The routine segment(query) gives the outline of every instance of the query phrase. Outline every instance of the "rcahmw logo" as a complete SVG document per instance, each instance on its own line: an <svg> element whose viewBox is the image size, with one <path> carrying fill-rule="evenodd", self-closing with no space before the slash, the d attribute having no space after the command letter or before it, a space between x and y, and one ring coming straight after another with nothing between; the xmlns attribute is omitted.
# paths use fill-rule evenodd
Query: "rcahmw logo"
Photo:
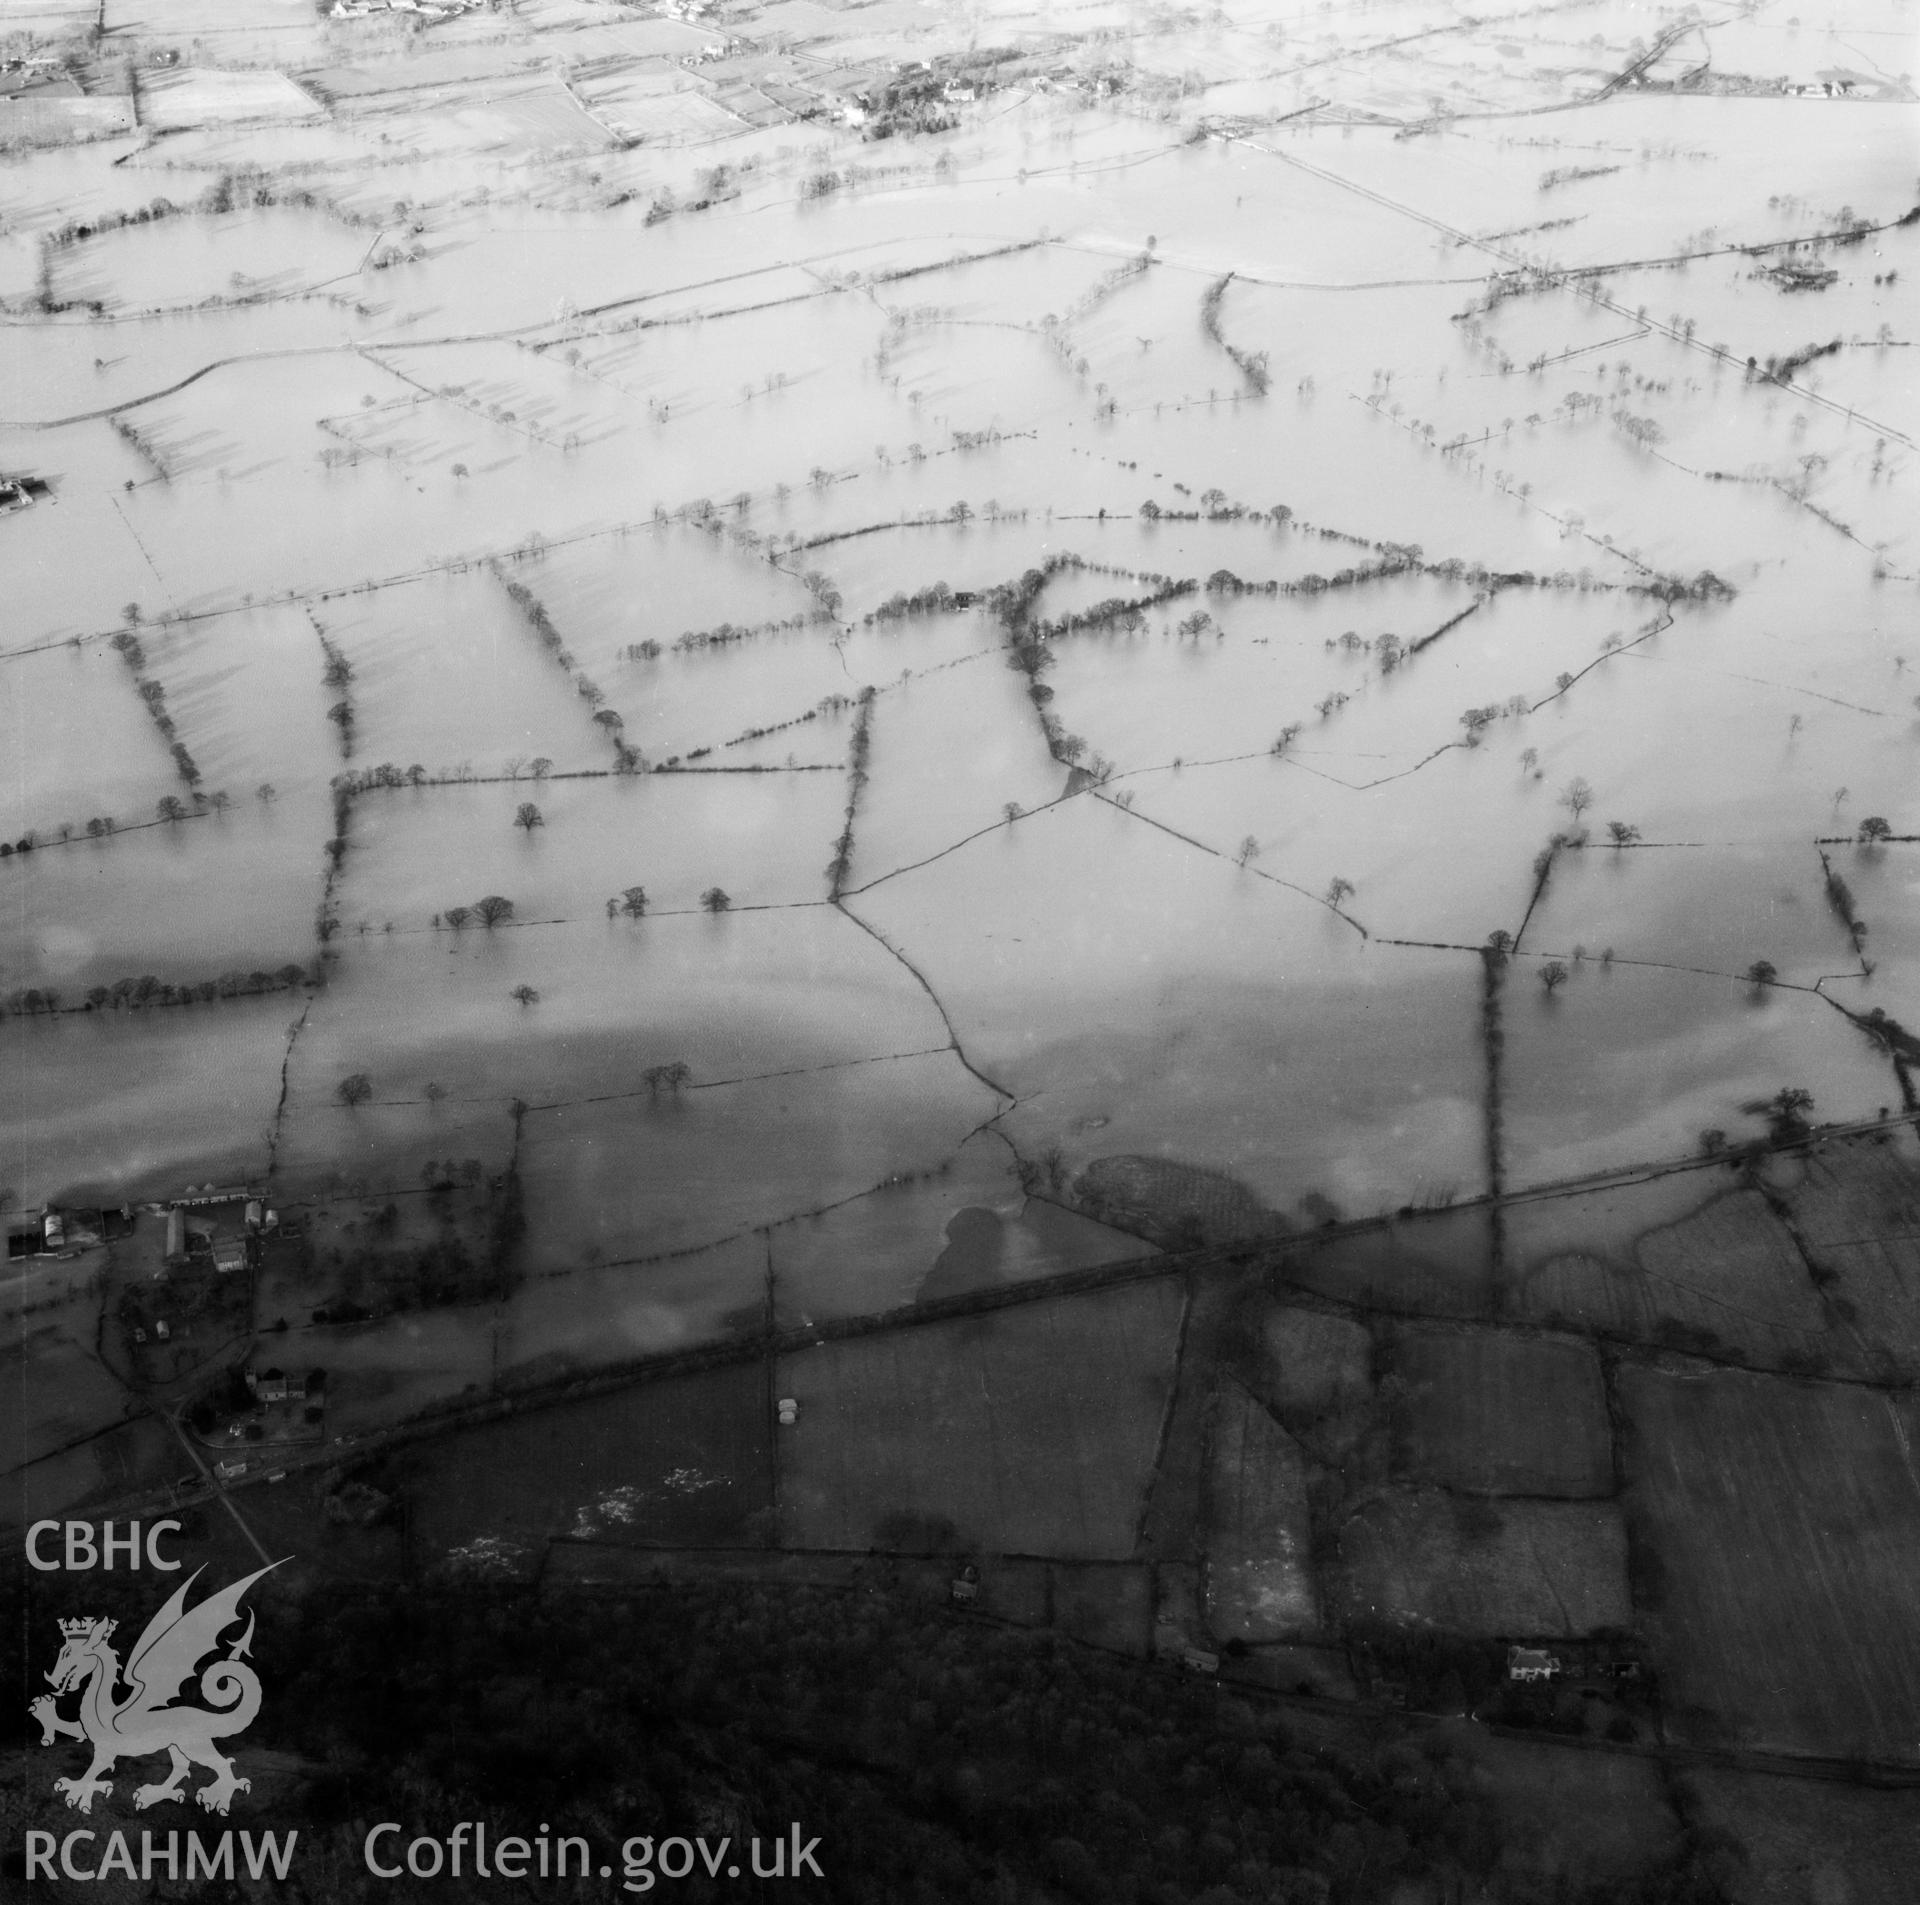
<svg viewBox="0 0 1920 1905"><path fill-rule="evenodd" d="M59 1622L64 1644L47 1679L54 1693L34 1699L29 1710L41 1722L43 1747L63 1738L84 1739L92 1746L92 1761L82 1776L56 1778L52 1789L83 1814L113 1791L108 1775L119 1759L168 1754L172 1764L166 1778L134 1789L137 1808L182 1801L191 1767L199 1766L215 1776L192 1793L204 1810L225 1816L235 1793L251 1789L213 1742L241 1733L255 1718L261 1702L261 1681L245 1658L254 1632L253 1615L221 1654L222 1636L238 1622L240 1598L271 1568L263 1568L187 1609L186 1596L199 1572L180 1585L147 1625L123 1667L111 1640L117 1624L109 1619L84 1616ZM198 1669L197 1692L208 1705L172 1704ZM78 1718L67 1718L58 1710L61 1699L78 1692Z"/></svg>

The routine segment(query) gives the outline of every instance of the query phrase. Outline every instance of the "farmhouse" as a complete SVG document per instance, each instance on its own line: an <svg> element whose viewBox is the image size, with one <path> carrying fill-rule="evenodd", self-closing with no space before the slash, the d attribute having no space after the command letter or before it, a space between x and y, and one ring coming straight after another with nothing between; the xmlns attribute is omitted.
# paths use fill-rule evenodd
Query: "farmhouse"
<svg viewBox="0 0 1920 1905"><path fill-rule="evenodd" d="M1507 1673L1510 1681L1526 1683L1550 1681L1559 1677L1563 1670L1561 1661L1548 1650L1511 1645L1508 1650Z"/></svg>

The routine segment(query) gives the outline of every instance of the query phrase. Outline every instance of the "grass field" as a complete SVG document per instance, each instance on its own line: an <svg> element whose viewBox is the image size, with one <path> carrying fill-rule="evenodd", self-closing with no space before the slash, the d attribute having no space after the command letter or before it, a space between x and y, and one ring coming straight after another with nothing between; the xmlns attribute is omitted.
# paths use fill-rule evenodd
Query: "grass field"
<svg viewBox="0 0 1920 1905"><path fill-rule="evenodd" d="M1267 1308L1260 1320L1261 1355L1258 1367L1262 1393L1287 1421L1304 1426L1336 1411L1371 1401L1374 1340L1364 1325L1335 1313L1276 1305Z"/></svg>
<svg viewBox="0 0 1920 1905"><path fill-rule="evenodd" d="M1588 1344L1485 1330L1451 1331L1411 1328L1401 1332L1394 1349L1393 1371L1406 1385L1399 1412L1400 1465L1409 1477L1472 1493L1570 1498L1609 1496L1614 1492L1612 1441L1599 1359Z"/></svg>
<svg viewBox="0 0 1920 1905"><path fill-rule="evenodd" d="M1909 1790L1878 1791L1702 1769L1685 1774L1683 1789L1690 1801L1690 1817L1701 1828L1726 1834L1738 1849L1732 1861L1731 1905L1910 1905L1920 1864L1920 1813Z"/></svg>
<svg viewBox="0 0 1920 1905"><path fill-rule="evenodd" d="M1470 1317L1486 1314L1493 1303L1491 1236L1486 1208L1478 1207L1428 1215L1411 1224L1393 1224L1319 1244L1306 1239L1286 1260L1284 1275L1302 1288L1334 1298L1419 1314Z"/></svg>
<svg viewBox="0 0 1920 1905"><path fill-rule="evenodd" d="M433 1564L453 1549L488 1535L534 1551L556 1536L619 1544L745 1545L766 1540L771 1424L764 1369L747 1364L643 1385L442 1437L407 1458L405 1487L412 1507L412 1550L421 1564Z"/></svg>
<svg viewBox="0 0 1920 1905"><path fill-rule="evenodd" d="M1207 1626L1216 1639L1263 1643L1295 1637L1318 1626L1318 1601L1312 1568L1306 1456L1259 1402L1231 1382L1216 1397L1210 1449L1209 1524L1205 1577Z"/></svg>
<svg viewBox="0 0 1920 1905"><path fill-rule="evenodd" d="M1557 1885L1617 1886L1625 1897L1632 1882L1675 1851L1681 1829L1666 1793L1660 1767L1651 1760L1564 1750L1548 1750L1504 1739L1470 1739L1451 1731L1472 1761L1483 1789L1496 1800L1509 1835L1502 1854L1502 1873L1523 1897Z"/></svg>
<svg viewBox="0 0 1920 1905"><path fill-rule="evenodd" d="M1346 1620L1368 1620L1487 1637L1565 1637L1628 1624L1631 1618L1624 1535L1618 1514L1610 1505L1521 1501L1480 1513L1435 1489L1384 1490L1357 1509L1337 1530L1338 1552L1332 1591Z"/></svg>
<svg viewBox="0 0 1920 1905"><path fill-rule="evenodd" d="M1169 1391L1182 1305L1179 1283L1164 1279L1105 1293L820 1347L781 1360L775 1386L801 1404L797 1425L779 1433L781 1541L800 1546L991 1551L1114 1561L1130 1556Z"/></svg>
<svg viewBox="0 0 1920 1905"><path fill-rule="evenodd" d="M767 1274L765 1238L757 1234L649 1263L595 1269L580 1267L528 1278L513 1294L501 1315L500 1368L504 1385L540 1382L765 1326Z"/></svg>
<svg viewBox="0 0 1920 1905"><path fill-rule="evenodd" d="M1822 1270L1838 1274L1832 1294L1848 1307L1846 1334L1856 1337L1869 1367L1880 1377L1911 1376L1920 1363L1920 1179L1909 1140L1893 1143L1854 1142L1836 1154L1809 1156L1802 1179L1785 1196L1810 1256Z"/></svg>
<svg viewBox="0 0 1920 1905"><path fill-rule="evenodd" d="M1633 1268L1577 1249L1552 1257L1528 1276L1521 1301L1529 1316L1635 1339L1708 1349L1768 1366L1845 1350L1847 1345L1790 1235L1757 1189L1727 1191L1679 1222L1653 1229L1638 1240Z"/></svg>
<svg viewBox="0 0 1920 1905"><path fill-rule="evenodd" d="M1733 1372L1685 1375L1635 1367L1620 1372L1621 1399L1630 1427L1626 1452L1627 1508L1659 1563L1655 1657L1667 1683L1669 1709L1690 1732L1805 1752L1920 1760L1920 1631L1912 1619L1912 1586L1920 1561L1920 1482L1912 1455L1920 1424L1912 1399L1846 1386L1791 1382Z"/></svg>

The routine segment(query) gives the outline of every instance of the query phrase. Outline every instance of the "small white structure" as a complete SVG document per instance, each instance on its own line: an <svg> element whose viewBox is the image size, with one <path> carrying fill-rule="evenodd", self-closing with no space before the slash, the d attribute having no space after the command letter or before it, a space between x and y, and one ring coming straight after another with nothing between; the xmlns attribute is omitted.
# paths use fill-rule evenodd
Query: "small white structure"
<svg viewBox="0 0 1920 1905"><path fill-rule="evenodd" d="M1181 1665L1186 1671L1208 1674L1218 1674L1220 1664L1219 1657L1216 1653L1189 1644L1182 1652Z"/></svg>

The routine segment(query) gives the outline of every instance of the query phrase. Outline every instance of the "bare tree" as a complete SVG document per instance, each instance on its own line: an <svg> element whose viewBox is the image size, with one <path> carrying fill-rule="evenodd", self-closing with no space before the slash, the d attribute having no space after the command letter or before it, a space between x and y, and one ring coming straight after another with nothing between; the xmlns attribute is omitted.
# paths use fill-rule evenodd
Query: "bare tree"
<svg viewBox="0 0 1920 1905"><path fill-rule="evenodd" d="M1545 991L1550 998L1569 979L1569 969L1563 961L1551 960L1541 967L1539 977Z"/></svg>
<svg viewBox="0 0 1920 1905"><path fill-rule="evenodd" d="M529 984L523 983L513 988L510 996L525 1007L537 1002L541 995Z"/></svg>
<svg viewBox="0 0 1920 1905"><path fill-rule="evenodd" d="M1594 793L1589 783L1583 778L1577 778L1563 791L1559 803L1566 807L1576 822L1593 803Z"/></svg>
<svg viewBox="0 0 1920 1905"><path fill-rule="evenodd" d="M537 806L530 802L525 802L520 804L514 817L514 825L530 834L533 829L544 826L544 819Z"/></svg>
<svg viewBox="0 0 1920 1905"><path fill-rule="evenodd" d="M498 923L512 918L514 911L513 902L503 896L489 895L476 902L474 912L489 930Z"/></svg>
<svg viewBox="0 0 1920 1905"><path fill-rule="evenodd" d="M372 1096L372 1084L367 1074L355 1073L342 1078L335 1087L335 1096L340 1104L349 1108L355 1108L367 1102Z"/></svg>
<svg viewBox="0 0 1920 1905"><path fill-rule="evenodd" d="M706 890L700 897L700 903L709 912L716 915L729 909L732 903L729 895L721 887L715 886Z"/></svg>

